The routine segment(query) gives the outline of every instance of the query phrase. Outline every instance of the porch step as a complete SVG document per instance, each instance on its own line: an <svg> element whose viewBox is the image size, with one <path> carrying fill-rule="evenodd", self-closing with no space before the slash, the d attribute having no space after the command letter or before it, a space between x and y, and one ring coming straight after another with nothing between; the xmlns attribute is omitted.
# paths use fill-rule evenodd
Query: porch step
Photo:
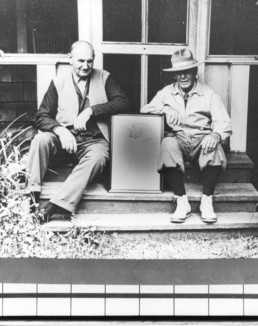
<svg viewBox="0 0 258 326"><path fill-rule="evenodd" d="M173 193L168 191L161 193L154 194L138 193L111 193L107 191L103 184L92 184L87 191L85 191L76 213L101 214L146 214L169 213L174 211L175 207L174 197ZM218 212L254 212L258 201L258 193L251 183L224 183L217 185L214 196L214 209ZM199 205L203 187L199 184L192 183L186 185L187 194L190 201L193 213L199 211ZM44 182L41 197L42 201L47 200L57 192L61 185L59 182Z"/></svg>
<svg viewBox="0 0 258 326"><path fill-rule="evenodd" d="M250 158L244 153L239 153L231 152L226 155L228 163L227 170L221 174L219 182L222 183L243 183L250 182L250 176L253 169L254 165ZM44 180L47 182L63 182L71 172L72 168L72 165L68 165L64 166L55 166L50 169L47 173ZM202 177L200 172L197 167L189 163L186 163L186 167L185 182L192 183L199 183ZM108 185L109 178L107 170L102 176L102 180L105 180ZM164 189L167 189L166 182L164 185Z"/></svg>
<svg viewBox="0 0 258 326"><path fill-rule="evenodd" d="M211 230L212 231L240 229L258 228L258 213L247 213L242 212L238 213L218 213L218 222L214 224L206 224L201 221L199 214L193 214L182 224L178 224L170 223L169 220L172 214L77 214L74 223L77 226L85 228L90 228L92 227L98 231L115 232L144 232L179 231L183 230L190 231L192 230L199 231ZM67 221L63 221L53 220L46 224L46 228L53 231L67 231L73 224Z"/></svg>

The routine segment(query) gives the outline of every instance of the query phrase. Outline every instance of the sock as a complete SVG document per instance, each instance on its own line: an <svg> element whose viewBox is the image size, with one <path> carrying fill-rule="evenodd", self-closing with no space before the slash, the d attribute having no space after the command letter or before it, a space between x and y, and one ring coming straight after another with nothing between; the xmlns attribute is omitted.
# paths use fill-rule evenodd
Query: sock
<svg viewBox="0 0 258 326"><path fill-rule="evenodd" d="M221 172L221 166L207 166L203 172L203 180L204 178L203 185L203 194L207 195L208 196L213 195L216 185L218 181L219 176Z"/></svg>
<svg viewBox="0 0 258 326"><path fill-rule="evenodd" d="M177 196L182 196L186 194L185 185L184 187L183 173L177 168L165 168L164 171L164 175L168 180L169 184L171 188Z"/></svg>

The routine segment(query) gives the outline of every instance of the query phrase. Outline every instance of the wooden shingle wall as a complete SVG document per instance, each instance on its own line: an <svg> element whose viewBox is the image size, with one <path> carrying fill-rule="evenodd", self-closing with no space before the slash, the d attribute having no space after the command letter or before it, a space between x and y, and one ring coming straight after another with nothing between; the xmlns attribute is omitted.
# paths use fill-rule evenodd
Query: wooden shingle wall
<svg viewBox="0 0 258 326"><path fill-rule="evenodd" d="M22 117L20 121L19 120L19 125L24 124L25 121L33 120L37 111L37 96L36 73L36 66L32 65L2 65L0 68L0 130L2 130L11 122L16 118L25 113L26 113L26 116Z"/></svg>

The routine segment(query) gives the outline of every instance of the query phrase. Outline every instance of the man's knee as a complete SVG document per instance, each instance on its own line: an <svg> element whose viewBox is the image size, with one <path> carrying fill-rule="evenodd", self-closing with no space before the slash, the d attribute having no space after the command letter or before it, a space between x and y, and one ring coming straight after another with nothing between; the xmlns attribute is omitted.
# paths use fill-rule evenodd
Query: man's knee
<svg viewBox="0 0 258 326"><path fill-rule="evenodd" d="M104 169L109 159L108 155L106 155L102 153L97 153L99 154L96 154L91 157L91 162L92 160L93 165L101 169L102 170Z"/></svg>
<svg viewBox="0 0 258 326"><path fill-rule="evenodd" d="M31 146L32 147L38 147L40 148L45 147L49 147L49 145L53 143L53 140L55 136L53 133L47 132L41 132L37 134L32 141Z"/></svg>
<svg viewBox="0 0 258 326"><path fill-rule="evenodd" d="M101 170L103 170L107 163L109 159L109 150L108 146L100 146L96 145L96 147L92 147L91 149L87 154L82 160L82 161L86 162L90 162L91 165Z"/></svg>
<svg viewBox="0 0 258 326"><path fill-rule="evenodd" d="M223 149L220 143L217 147L214 151L204 154L204 151L201 151L199 158L199 165L201 170L204 170L206 167L211 166L220 166L223 170L225 169L227 164L227 160Z"/></svg>
<svg viewBox="0 0 258 326"><path fill-rule="evenodd" d="M177 151L180 151L178 141L176 137L165 137L162 142L161 145L161 152L168 152L173 153Z"/></svg>
<svg viewBox="0 0 258 326"><path fill-rule="evenodd" d="M178 141L176 137L166 137L162 142L158 161L157 168L159 172L162 172L164 168L168 168L175 167L179 166L181 171L184 173L184 165L182 152L179 146Z"/></svg>

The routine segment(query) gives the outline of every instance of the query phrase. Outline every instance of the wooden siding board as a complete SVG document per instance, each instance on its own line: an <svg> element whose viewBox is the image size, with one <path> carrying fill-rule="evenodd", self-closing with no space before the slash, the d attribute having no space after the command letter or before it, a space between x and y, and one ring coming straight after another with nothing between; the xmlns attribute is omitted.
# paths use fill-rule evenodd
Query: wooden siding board
<svg viewBox="0 0 258 326"><path fill-rule="evenodd" d="M22 79L23 77L23 82L31 82L36 83L37 79L36 76L37 78L36 71L36 65L25 65L27 66L22 66L24 67L23 72Z"/></svg>
<svg viewBox="0 0 258 326"><path fill-rule="evenodd" d="M0 108L0 120L3 121L13 121L16 117L16 110L15 108L11 108L7 109Z"/></svg>
<svg viewBox="0 0 258 326"><path fill-rule="evenodd" d="M1 122L5 121L10 122L14 120L16 118L26 113L26 116L24 116L19 120L21 121L25 121L29 120L34 119L37 111L37 102L19 102L15 103L9 102L2 103L0 107L0 112Z"/></svg>
<svg viewBox="0 0 258 326"><path fill-rule="evenodd" d="M18 65L14 66L11 66L12 76L12 82L36 82L36 65Z"/></svg>
<svg viewBox="0 0 258 326"><path fill-rule="evenodd" d="M230 114L231 109L229 104L229 100L230 78L230 69L229 65L218 65L206 64L205 67L205 83L206 83L221 97L222 101Z"/></svg>
<svg viewBox="0 0 258 326"><path fill-rule="evenodd" d="M230 144L231 150L235 151L246 152L247 132L247 120L248 108L249 86L249 75L250 67L242 65L234 65L231 69L231 115L233 134L230 139Z"/></svg>
<svg viewBox="0 0 258 326"><path fill-rule="evenodd" d="M11 66L12 72L12 82L22 82L23 80L23 74L24 66L22 65L18 65L16 66Z"/></svg>
<svg viewBox="0 0 258 326"><path fill-rule="evenodd" d="M0 83L0 101L2 102L6 102L23 101L23 85L19 83Z"/></svg>
<svg viewBox="0 0 258 326"><path fill-rule="evenodd" d="M2 65L4 66L0 66L0 82L11 82L11 66L5 65L7 66Z"/></svg>
<svg viewBox="0 0 258 326"><path fill-rule="evenodd" d="M24 101L37 101L37 96L36 83L23 83L24 99Z"/></svg>
<svg viewBox="0 0 258 326"><path fill-rule="evenodd" d="M37 65L37 95L38 105L40 105L44 95L48 88L52 79L55 77L56 73L56 65L54 64L50 65Z"/></svg>

